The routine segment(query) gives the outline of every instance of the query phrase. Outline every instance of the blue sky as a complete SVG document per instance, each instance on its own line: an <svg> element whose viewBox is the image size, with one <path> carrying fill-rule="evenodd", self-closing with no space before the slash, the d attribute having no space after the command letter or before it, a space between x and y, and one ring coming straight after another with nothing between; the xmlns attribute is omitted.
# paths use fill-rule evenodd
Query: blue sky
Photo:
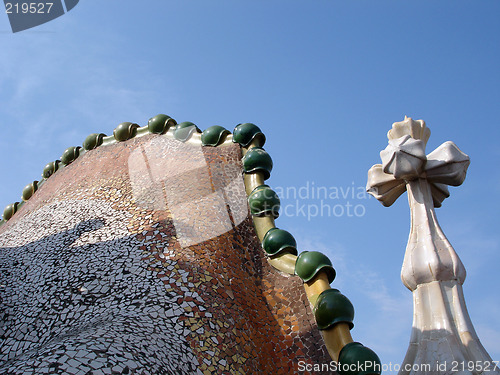
<svg viewBox="0 0 500 375"><path fill-rule="evenodd" d="M82 0L70 13L39 27L13 34L6 15L0 17L0 147L5 162L1 163L0 208L19 199L23 186L40 177L44 164L60 157L65 148L80 144L90 132L110 133L121 122L130 121L145 125L151 116L164 112L179 121L192 121L203 129L216 124L232 130L238 122L255 122L267 135L266 147L275 165L269 185L291 193L282 195L282 205L320 206L320 199L294 199L291 192L306 186L324 187L350 193L364 189L367 170L379 160L379 153L387 144L386 134L393 122L402 121L405 115L425 120L432 133L426 152L451 139L472 158L467 178L463 186L451 189L451 195L436 212L441 226L469 271L464 287L469 312L481 340L494 360L500 360L500 307L498 269L500 262L499 206L500 174L496 167L500 161L498 108L500 101L500 3L496 1L296 1L292 0L258 1L174 1ZM338 272L333 284L351 299L356 309L353 337L376 351L384 363L401 363L409 340L412 317L412 295L402 284L399 275L409 231L409 209L405 193L390 209L362 194L323 201L330 206L360 205L363 215L319 215L309 218L291 209L277 220L277 225L294 233L301 250L320 250L329 255Z"/></svg>

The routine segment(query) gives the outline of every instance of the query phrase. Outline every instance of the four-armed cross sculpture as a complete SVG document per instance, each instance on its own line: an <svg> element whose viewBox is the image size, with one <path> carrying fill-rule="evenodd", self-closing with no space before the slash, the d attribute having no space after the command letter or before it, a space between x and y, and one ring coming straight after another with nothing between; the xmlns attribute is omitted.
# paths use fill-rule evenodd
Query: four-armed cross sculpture
<svg viewBox="0 0 500 375"><path fill-rule="evenodd" d="M411 215L411 229L401 273L403 284L413 292L414 309L413 326L409 347L399 374L500 374L499 370L481 344L468 314L462 289L466 274L463 264L437 222L434 207L440 207L443 200L449 196L447 185L458 186L463 183L470 160L453 142L445 142L426 157L425 147L431 133L422 120L415 121L405 117L404 121L393 124L392 128L388 133L389 145L380 154L383 164L376 164L368 172L367 191L386 206L391 205L407 189Z"/></svg>

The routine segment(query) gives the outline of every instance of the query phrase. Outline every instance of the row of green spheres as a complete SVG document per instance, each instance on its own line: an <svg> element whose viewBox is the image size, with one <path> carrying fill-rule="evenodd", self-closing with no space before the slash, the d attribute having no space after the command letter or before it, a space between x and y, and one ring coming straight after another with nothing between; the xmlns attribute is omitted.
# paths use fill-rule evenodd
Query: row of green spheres
<svg viewBox="0 0 500 375"><path fill-rule="evenodd" d="M345 323L352 329L353 328L354 308L350 300L337 289L327 289L318 296L313 311L319 330L328 330L336 324ZM379 358L375 352L368 348L357 342L353 342L344 346L339 354L337 372L342 375L358 375L381 374L381 363ZM335 279L336 273L329 258L321 252L311 251L303 251L297 258L295 266L295 273L305 282L311 281L321 272L325 272L330 284Z"/></svg>
<svg viewBox="0 0 500 375"><path fill-rule="evenodd" d="M242 159L244 173L252 173L261 172L265 181L269 178L273 165L271 157L262 147L266 138L256 125L248 123L238 125L233 132L233 141L240 143L244 148L255 142L254 147L250 148ZM322 292L316 302L314 309L315 318L319 329L324 330L328 329L339 323L346 323L351 329L353 328L354 310L352 303L337 289L329 289ZM338 367L338 373L345 375L357 375L380 374L381 370L380 360L374 351L357 342L353 342L344 346L339 354ZM329 258L320 252L312 251L304 251L297 258L295 265L295 273L305 282L311 281L321 272L325 272L330 284L335 278L336 272ZM280 205L279 196L267 185L260 185L250 193L248 201L252 215L259 217L268 216L278 217ZM278 228L271 228L263 238L262 245L267 255L273 258L285 252L297 255L297 249L296 240L289 232Z"/></svg>
<svg viewBox="0 0 500 375"><path fill-rule="evenodd" d="M150 133L157 134L163 134L171 127L175 127L174 136L181 141L185 141L190 137L193 132L201 132L202 145L207 146L216 146L222 143L230 131L220 126L216 125L208 128L203 132L191 122L185 122L178 124L170 116L163 114L159 114L149 119L148 124L148 129ZM44 168L42 174L42 178L47 179L57 171L61 166L70 164L79 157L81 148L77 145L66 149L63 153L60 159L49 163ZM123 122L116 127L113 132L113 136L116 141L123 142L136 136L139 125L131 122ZM102 144L106 134L102 133L93 133L86 137L82 145L84 150L87 151L97 148ZM38 190L38 181L33 181L24 188L22 194L23 201L27 201ZM6 206L3 215L3 220L7 222L18 210L20 203L16 202Z"/></svg>

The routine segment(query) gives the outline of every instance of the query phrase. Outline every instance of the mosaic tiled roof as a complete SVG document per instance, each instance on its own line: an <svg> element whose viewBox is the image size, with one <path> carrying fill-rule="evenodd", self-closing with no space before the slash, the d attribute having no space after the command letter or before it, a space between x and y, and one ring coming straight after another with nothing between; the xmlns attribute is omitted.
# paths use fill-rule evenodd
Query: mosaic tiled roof
<svg viewBox="0 0 500 375"><path fill-rule="evenodd" d="M328 363L330 358L352 369L367 361L381 363L373 351L352 340L350 330L353 326L354 308L346 297L330 286L336 275L331 262L324 254L313 251L298 252L293 234L274 225L279 213L279 197L265 182L272 170L272 159L264 148L265 136L256 124L237 124L232 134L221 126L212 126L203 131L191 122L178 123L167 115L156 115L144 127L128 122L120 124L109 137L101 133L90 134L80 147L66 148L60 159L45 165L41 181L34 181L23 188L22 201L6 206L0 226L0 291L2 310L0 346L0 370L17 375L35 369L76 374L109 369L107 373L265 373L288 374L297 371L299 365ZM381 373L377 369L367 372L345 370L344 374Z"/></svg>

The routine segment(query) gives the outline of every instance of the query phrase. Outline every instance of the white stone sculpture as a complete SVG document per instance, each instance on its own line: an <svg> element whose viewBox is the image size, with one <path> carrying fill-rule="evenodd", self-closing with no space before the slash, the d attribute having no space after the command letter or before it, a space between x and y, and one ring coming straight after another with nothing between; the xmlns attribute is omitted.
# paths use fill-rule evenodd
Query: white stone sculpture
<svg viewBox="0 0 500 375"><path fill-rule="evenodd" d="M367 191L386 206L391 205L407 189L411 215L411 229L401 272L401 277L405 286L413 292L414 310L413 325L410 343L399 374L500 374L500 371L481 344L468 314L462 289L466 274L463 264L437 222L434 207L440 207L443 200L449 196L447 185L458 186L463 183L470 160L453 142L445 142L426 157L425 147L431 133L422 120L415 121L405 116L405 121L394 123L388 134L389 144L380 154L383 164L376 164L368 172Z"/></svg>

